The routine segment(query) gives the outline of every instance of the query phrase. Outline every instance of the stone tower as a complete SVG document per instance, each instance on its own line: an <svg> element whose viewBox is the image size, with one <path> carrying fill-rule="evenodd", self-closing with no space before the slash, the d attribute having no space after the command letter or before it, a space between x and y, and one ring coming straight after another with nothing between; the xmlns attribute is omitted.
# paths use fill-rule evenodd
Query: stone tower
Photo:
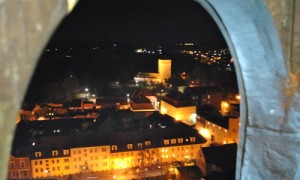
<svg viewBox="0 0 300 180"><path fill-rule="evenodd" d="M169 59L159 59L158 62L158 70L159 78L160 78L162 83L165 83L165 80L171 77L171 67L172 61Z"/></svg>

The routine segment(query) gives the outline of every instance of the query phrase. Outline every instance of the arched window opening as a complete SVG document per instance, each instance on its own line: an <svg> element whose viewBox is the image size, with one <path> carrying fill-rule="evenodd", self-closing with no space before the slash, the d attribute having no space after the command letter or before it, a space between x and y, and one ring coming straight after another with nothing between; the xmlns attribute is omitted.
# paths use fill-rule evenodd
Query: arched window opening
<svg viewBox="0 0 300 180"><path fill-rule="evenodd" d="M294 122L294 105L289 100L295 93L294 80L289 84L286 68L273 22L263 2L220 2L199 0L200 4L205 8L218 24L231 50L198 50L202 43L208 48L210 43L201 41L203 35L222 46L227 43L221 38L210 34L211 28L210 20L202 21L206 16L202 8L193 2L146 2L143 4L105 1L100 7L82 1L62 25L65 30L59 28L54 36L63 41L51 40L42 54L37 70L17 119L17 130L9 162L8 178L33 178L61 176L62 172L70 177L79 173L89 175L93 172L115 170L122 170L134 167L134 174L140 177L148 177L153 171L160 171L160 176L188 178L177 167L199 166L197 177L209 175L224 169L216 164L208 165L209 154L237 148L236 144L232 146L223 144L239 141L236 178L245 178L249 173L255 178L296 177L297 172L292 168L284 170L283 166L268 166L272 160L264 157L275 154L282 164L290 164L297 165L297 158L287 162L289 155L282 148L287 148L294 152L297 142L290 134L295 134L297 127ZM16 89L12 82L2 91L0 96L5 104L11 95L8 89ZM227 82L220 78L231 75L227 71L236 71L239 88L225 85L237 85L236 78L232 78L235 82ZM15 31L0 31L4 36L2 43L11 42L10 47L15 47L14 41L7 41ZM34 25L38 37L48 19ZM94 17L99 26L94 26L90 18L79 15L81 11ZM3 83L7 82L12 66L5 64L6 69ZM216 101L216 93L220 89L227 92L220 101ZM55 18L46 29L45 34L49 34L57 19ZM265 1L273 16L275 11L272 2ZM9 21L5 21L7 16L2 16L0 20L8 25L3 29L10 29ZM29 73L25 71L24 82L19 86L22 92ZM161 132L161 140L152 139L155 132ZM29 53L29 59L37 53L40 47ZM14 130L8 123L4 123L4 127L9 127L8 135ZM62 8L56 8L56 15L62 16ZM1 138L0 142L6 145L10 138ZM16 23L16 27L26 27L22 33L26 32L27 25ZM21 93L17 94L12 98L15 105ZM206 32L198 31L199 24L206 28ZM226 52L234 57L224 61ZM231 136L239 131L241 135L238 139ZM11 7L11 2L5 4L1 10ZM151 145L139 146L142 142L151 142ZM131 60L127 50L132 50L131 55L136 57ZM262 65L254 69L251 62ZM235 159L235 153L231 153L227 158ZM121 174L110 174L115 180ZM261 72L265 76L257 78L257 72ZM265 164L263 176L259 169ZM240 118L239 110L241 114L241 122L231 120ZM84 34L80 27L88 27ZM77 22L76 13L83 21ZM135 39L134 43L129 44L128 39ZM230 9L240 16L233 16ZM113 28L109 30L105 29L109 24ZM6 59L9 51L3 51ZM8 109L5 105L0 114ZM27 18L27 11L21 12ZM265 88L273 91L262 92ZM33 37L27 36L25 42ZM16 53L17 61L21 57ZM241 111L238 108L241 99ZM0 155L5 156L6 149ZM18 80L16 75L11 79ZM102 18L97 17L99 11ZM265 150L272 149L275 153ZM292 38L283 42L295 40ZM231 167L231 173L236 169ZM265 59L258 58L258 54ZM156 63L150 62L154 58ZM201 93L194 93L198 89ZM281 120L287 122L282 125ZM171 133L175 129L178 133ZM256 141L260 137L263 141ZM263 148L266 144L270 148ZM272 141L275 136L278 140ZM179 60L184 59L184 64ZM278 27L278 19L275 18ZM274 63L268 64L275 59Z"/></svg>

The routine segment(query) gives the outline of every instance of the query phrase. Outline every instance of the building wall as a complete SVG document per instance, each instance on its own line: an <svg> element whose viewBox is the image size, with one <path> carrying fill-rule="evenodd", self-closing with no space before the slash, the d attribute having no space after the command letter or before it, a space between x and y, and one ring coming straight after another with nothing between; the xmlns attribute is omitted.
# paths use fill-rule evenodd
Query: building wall
<svg viewBox="0 0 300 180"><path fill-rule="evenodd" d="M240 118L229 118L229 123L228 136L227 143L238 143L239 137L239 130L240 122Z"/></svg>
<svg viewBox="0 0 300 180"><path fill-rule="evenodd" d="M161 99L161 103L160 112L162 114L166 114L172 117L177 120L179 120L185 123L190 124L194 124L196 119L195 112L196 114L196 106L180 107L176 107L162 100Z"/></svg>
<svg viewBox="0 0 300 180"><path fill-rule="evenodd" d="M9 160L8 175L8 179L28 179L32 177L31 170L31 166L29 157L17 157L19 158L13 157L11 156Z"/></svg>
<svg viewBox="0 0 300 180"><path fill-rule="evenodd" d="M118 146L113 145L99 146L86 147L70 148L70 157L49 157L47 158L43 157L31 160L32 174L32 178L39 178L72 174L91 172L95 172L111 170L117 170L130 168L168 163L176 161L182 161L184 162L197 159L197 154L201 147L201 144L196 143L195 137L190 137L189 139L179 138L165 139L162 147L155 148L143 147L139 150L137 149L127 148L127 150L122 151L118 151ZM186 142L190 142L192 144L183 144Z"/></svg>
<svg viewBox="0 0 300 180"><path fill-rule="evenodd" d="M202 136L206 138L207 142L206 142L205 146L209 146L213 143L214 144L219 144L238 143L239 129L240 122L239 118L229 118L229 125L228 129L220 126L209 121L203 118L199 121L203 121L198 125L200 125L199 129L201 129L199 131Z"/></svg>
<svg viewBox="0 0 300 180"><path fill-rule="evenodd" d="M89 171L101 171L108 170L110 167L109 158L110 160L110 146L97 146L93 147L85 147L71 148L71 164L72 172L73 174L78 173Z"/></svg>
<svg viewBox="0 0 300 180"><path fill-rule="evenodd" d="M33 178L37 178L55 176L60 176L64 175L71 174L71 168L70 157L48 157L50 158L36 159L31 160L32 174Z"/></svg>
<svg viewBox="0 0 300 180"><path fill-rule="evenodd" d="M171 76L171 65L172 61L171 60L159 59L158 62L158 69L159 77L164 84L165 80L165 79L169 79Z"/></svg>

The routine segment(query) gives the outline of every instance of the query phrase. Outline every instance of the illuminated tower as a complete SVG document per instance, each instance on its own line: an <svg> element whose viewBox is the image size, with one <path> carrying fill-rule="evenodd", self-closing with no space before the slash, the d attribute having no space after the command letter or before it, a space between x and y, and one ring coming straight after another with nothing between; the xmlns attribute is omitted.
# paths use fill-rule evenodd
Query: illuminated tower
<svg viewBox="0 0 300 180"><path fill-rule="evenodd" d="M165 83L165 80L170 78L171 76L171 62L172 64L171 60L163 59L159 59L158 62L158 68L159 78L160 78L162 83Z"/></svg>

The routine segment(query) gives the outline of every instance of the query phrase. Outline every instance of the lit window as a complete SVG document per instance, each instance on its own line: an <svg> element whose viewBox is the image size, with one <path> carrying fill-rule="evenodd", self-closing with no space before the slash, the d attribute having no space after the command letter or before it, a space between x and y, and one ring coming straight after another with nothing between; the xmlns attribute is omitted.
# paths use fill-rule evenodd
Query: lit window
<svg viewBox="0 0 300 180"><path fill-rule="evenodd" d="M15 168L15 163L11 161L9 164L10 169L11 168Z"/></svg>
<svg viewBox="0 0 300 180"><path fill-rule="evenodd" d="M103 147L102 150L102 152L106 152L106 147Z"/></svg>
<svg viewBox="0 0 300 180"><path fill-rule="evenodd" d="M196 140L196 138L194 137L190 137L190 142L195 142Z"/></svg>
<svg viewBox="0 0 300 180"><path fill-rule="evenodd" d="M176 139L171 139L171 144L176 144Z"/></svg>
<svg viewBox="0 0 300 180"><path fill-rule="evenodd" d="M182 144L183 142L183 138L178 138L178 143Z"/></svg>
<svg viewBox="0 0 300 180"><path fill-rule="evenodd" d="M58 151L57 150L53 150L52 152L52 156L58 156Z"/></svg>
<svg viewBox="0 0 300 180"><path fill-rule="evenodd" d="M112 145L112 146L111 150L114 151L118 150L117 149L117 145Z"/></svg>
<svg viewBox="0 0 300 180"><path fill-rule="evenodd" d="M20 164L20 165L23 169L25 166L25 161L21 161Z"/></svg>
<svg viewBox="0 0 300 180"><path fill-rule="evenodd" d="M164 140L164 145L169 145L169 140L167 139Z"/></svg>
<svg viewBox="0 0 300 180"><path fill-rule="evenodd" d="M138 147L139 149L143 148L143 144L142 143L138 143Z"/></svg>
<svg viewBox="0 0 300 180"><path fill-rule="evenodd" d="M145 141L145 145L147 146L151 146L151 141Z"/></svg>
<svg viewBox="0 0 300 180"><path fill-rule="evenodd" d="M35 152L35 157L41 157L42 153L41 155L41 152Z"/></svg>
<svg viewBox="0 0 300 180"><path fill-rule="evenodd" d="M69 155L69 150L63 150L63 155Z"/></svg>
<svg viewBox="0 0 300 180"><path fill-rule="evenodd" d="M132 144L127 144L127 149L132 149Z"/></svg>

